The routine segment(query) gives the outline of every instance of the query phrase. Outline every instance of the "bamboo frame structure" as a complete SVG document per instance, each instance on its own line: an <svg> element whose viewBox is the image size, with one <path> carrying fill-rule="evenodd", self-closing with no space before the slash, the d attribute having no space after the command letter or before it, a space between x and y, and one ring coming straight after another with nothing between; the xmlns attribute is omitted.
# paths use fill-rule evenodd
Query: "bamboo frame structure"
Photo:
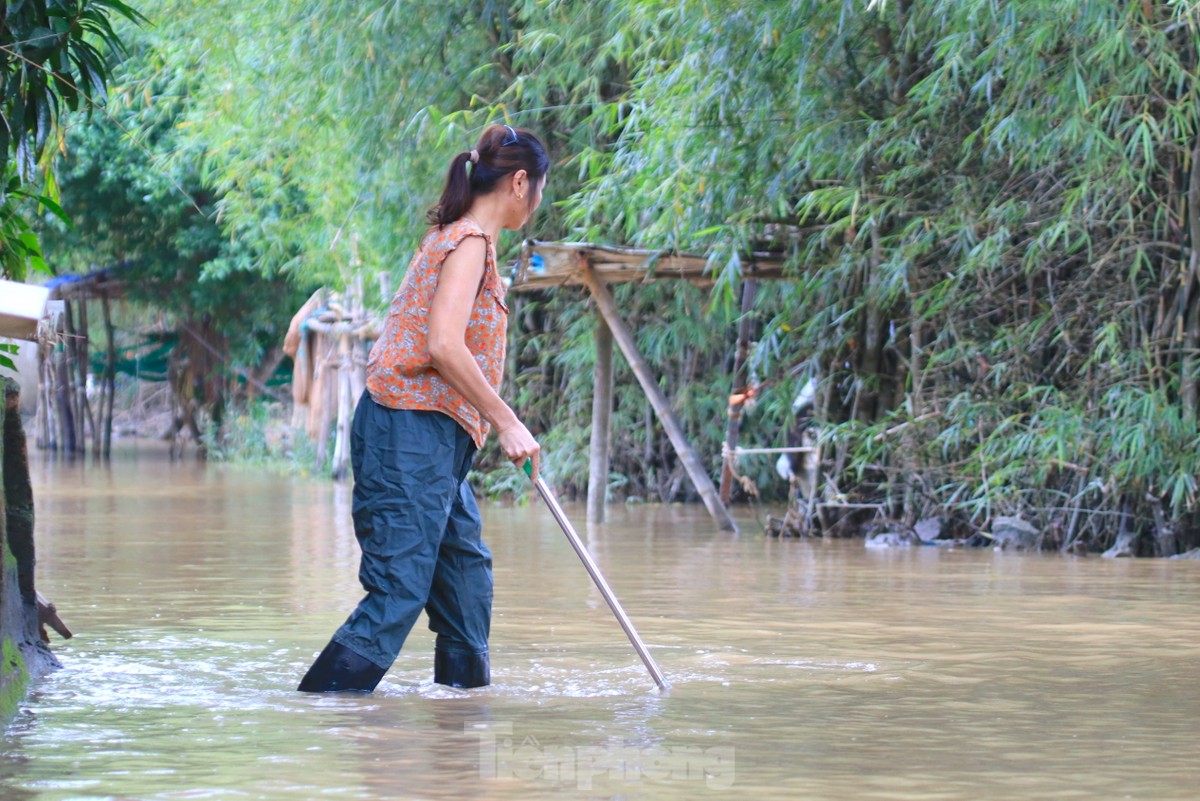
<svg viewBox="0 0 1200 801"><path fill-rule="evenodd" d="M35 443L40 448L79 454L86 452L89 433L94 454L107 457L111 451L115 383L114 368L116 360L111 303L125 295L125 282L113 276L111 270L102 270L53 287L50 294L49 327L39 344L39 398L35 421ZM107 371L95 395L97 406L94 412L86 391L90 354L88 302L100 301L107 343L106 354Z"/></svg>
<svg viewBox="0 0 1200 801"><path fill-rule="evenodd" d="M292 390L293 410L292 428L304 429L316 449L318 461L325 462L331 443L330 474L336 481L350 476L350 438L354 407L364 390L366 381L366 363L370 341L378 337L374 321L366 312L361 301L362 291L360 283L354 281L342 301L330 307L331 294L325 289L318 290L292 317L282 351L294 359Z"/></svg>
<svg viewBox="0 0 1200 801"><path fill-rule="evenodd" d="M695 254L597 245L588 243L558 243L529 240L525 245L510 289L517 292L568 286L585 286L596 303L598 314L596 384L593 408L587 518L592 523L604 522L604 496L607 485L612 401L611 348L614 339L630 365L711 517L721 530L734 532L738 529L727 508L728 492L719 492L685 434L626 323L620 315L607 284L665 279L684 280L699 286L710 286L716 281L708 257ZM783 278L783 261L774 253L755 253L744 259L744 302L751 302L756 280ZM725 448L736 448L738 427L732 423L727 431ZM739 325L739 351L748 347L749 326ZM609 332L607 341L600 329Z"/></svg>

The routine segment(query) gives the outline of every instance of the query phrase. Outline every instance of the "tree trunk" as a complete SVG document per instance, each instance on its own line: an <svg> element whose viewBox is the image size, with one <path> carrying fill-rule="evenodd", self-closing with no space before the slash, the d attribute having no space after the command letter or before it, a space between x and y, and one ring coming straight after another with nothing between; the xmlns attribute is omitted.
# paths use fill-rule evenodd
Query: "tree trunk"
<svg viewBox="0 0 1200 801"><path fill-rule="evenodd" d="M8 659L7 648L10 642L19 646L29 676L40 676L61 665L41 640L35 579L34 501L29 471L26 436L20 419L19 386L15 381L0 378L0 511L0 561L0 627L6 647L5 660L0 665L0 691L14 689L12 666Z"/></svg>
<svg viewBox="0 0 1200 801"><path fill-rule="evenodd" d="M1197 376L1198 363L1197 348L1200 343L1200 301L1197 297L1197 288L1200 284L1200 137L1198 137L1192 152L1188 194L1188 219L1190 247L1188 270L1182 289L1186 299L1182 349L1180 387L1185 414L1195 415L1198 403Z"/></svg>
<svg viewBox="0 0 1200 801"><path fill-rule="evenodd" d="M878 386L881 360L883 316L876 300L875 288L878 282L878 271L881 260L878 228L871 228L872 245L867 279L863 290L866 297L866 312L862 330L862 349L858 372L859 384L857 395L857 419L868 424L874 422L878 415Z"/></svg>

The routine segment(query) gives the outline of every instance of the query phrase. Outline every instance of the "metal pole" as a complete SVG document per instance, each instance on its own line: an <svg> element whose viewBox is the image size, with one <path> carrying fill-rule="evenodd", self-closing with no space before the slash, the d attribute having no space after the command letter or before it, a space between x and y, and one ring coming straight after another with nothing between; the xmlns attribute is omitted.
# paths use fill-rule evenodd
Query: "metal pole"
<svg viewBox="0 0 1200 801"><path fill-rule="evenodd" d="M539 477L534 482L535 486L606 601L660 690L669 689L669 684L643 642L592 558L574 529L546 483ZM527 474L531 473L532 466L527 461L525 468Z"/></svg>

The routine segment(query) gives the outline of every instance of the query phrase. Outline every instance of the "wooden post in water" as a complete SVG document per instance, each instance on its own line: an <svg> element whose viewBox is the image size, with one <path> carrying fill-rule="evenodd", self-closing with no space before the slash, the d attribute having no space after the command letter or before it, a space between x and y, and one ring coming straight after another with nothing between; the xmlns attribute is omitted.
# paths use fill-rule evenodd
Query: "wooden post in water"
<svg viewBox="0 0 1200 801"><path fill-rule="evenodd" d="M48 343L48 337L42 335L37 343L38 363L37 401L34 426L36 447L43 449L51 448L50 423L50 394L49 390L50 384L48 365L51 352Z"/></svg>
<svg viewBox="0 0 1200 801"><path fill-rule="evenodd" d="M596 360L594 375L594 388L587 505L587 522L592 523L603 523L606 517L606 498L610 460L611 434L611 418L613 402L613 333L602 315L597 318L595 336Z"/></svg>
<svg viewBox="0 0 1200 801"><path fill-rule="evenodd" d="M52 354L54 388L55 392L55 406L59 448L63 453L72 454L76 451L75 432L75 423L73 414L67 356L67 332L65 328L65 312L52 316L56 340ZM66 306L65 300L63 306L64 310Z"/></svg>
<svg viewBox="0 0 1200 801"><path fill-rule="evenodd" d="M82 416L91 432L93 456L100 456L102 447L102 436L100 428L97 424L97 416L100 410L98 406L94 413L87 393L88 379L91 373L90 350L90 330L87 298L81 298L79 302L79 337L77 343L77 360L80 402L82 409Z"/></svg>
<svg viewBox="0 0 1200 801"><path fill-rule="evenodd" d="M115 386L116 355L115 342L115 331L112 321L110 303L107 293L102 295L102 305L107 344L106 355L106 372L102 384L103 390L101 395L102 423L103 430L101 452L106 459L110 456L112 435Z"/></svg>
<svg viewBox="0 0 1200 801"><path fill-rule="evenodd" d="M351 397L352 353L352 335L347 324L339 323L331 327L330 336L336 337L338 352L338 360L335 374L336 378L337 412L334 442L335 443L331 471L333 480L341 481L350 474L350 448L353 401Z"/></svg>
<svg viewBox="0 0 1200 801"><path fill-rule="evenodd" d="M64 348L66 372L67 395L72 417L73 430L71 451L83 454L86 450L84 408L85 397L83 388L78 380L79 371L78 356L78 332L75 326L72 301L64 301L64 317L65 335Z"/></svg>
<svg viewBox="0 0 1200 801"><path fill-rule="evenodd" d="M743 281L741 304L741 314L738 324L738 332L731 388L731 396L747 384L747 368L753 301L757 288L757 281L750 279ZM737 446L740 433L740 425L744 402L730 402L725 439L725 456L722 461L719 495L722 504L729 504L732 490L733 466L732 462L734 450Z"/></svg>
<svg viewBox="0 0 1200 801"><path fill-rule="evenodd" d="M582 279L589 289L616 342L630 365L666 432L690 479L697 490L710 514L721 530L737 533L737 526L719 497L717 490L699 458L688 442L682 427L671 410L669 401L658 385L637 345L632 333L620 316L611 293L603 282L596 275L584 254L579 254L579 269Z"/></svg>

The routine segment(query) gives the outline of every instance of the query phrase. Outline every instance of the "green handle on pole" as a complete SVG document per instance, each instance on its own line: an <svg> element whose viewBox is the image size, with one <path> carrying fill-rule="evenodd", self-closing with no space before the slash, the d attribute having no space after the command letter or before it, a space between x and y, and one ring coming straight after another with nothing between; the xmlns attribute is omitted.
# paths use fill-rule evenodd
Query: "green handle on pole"
<svg viewBox="0 0 1200 801"><path fill-rule="evenodd" d="M527 459L523 466L524 472L532 479L532 459Z"/></svg>

